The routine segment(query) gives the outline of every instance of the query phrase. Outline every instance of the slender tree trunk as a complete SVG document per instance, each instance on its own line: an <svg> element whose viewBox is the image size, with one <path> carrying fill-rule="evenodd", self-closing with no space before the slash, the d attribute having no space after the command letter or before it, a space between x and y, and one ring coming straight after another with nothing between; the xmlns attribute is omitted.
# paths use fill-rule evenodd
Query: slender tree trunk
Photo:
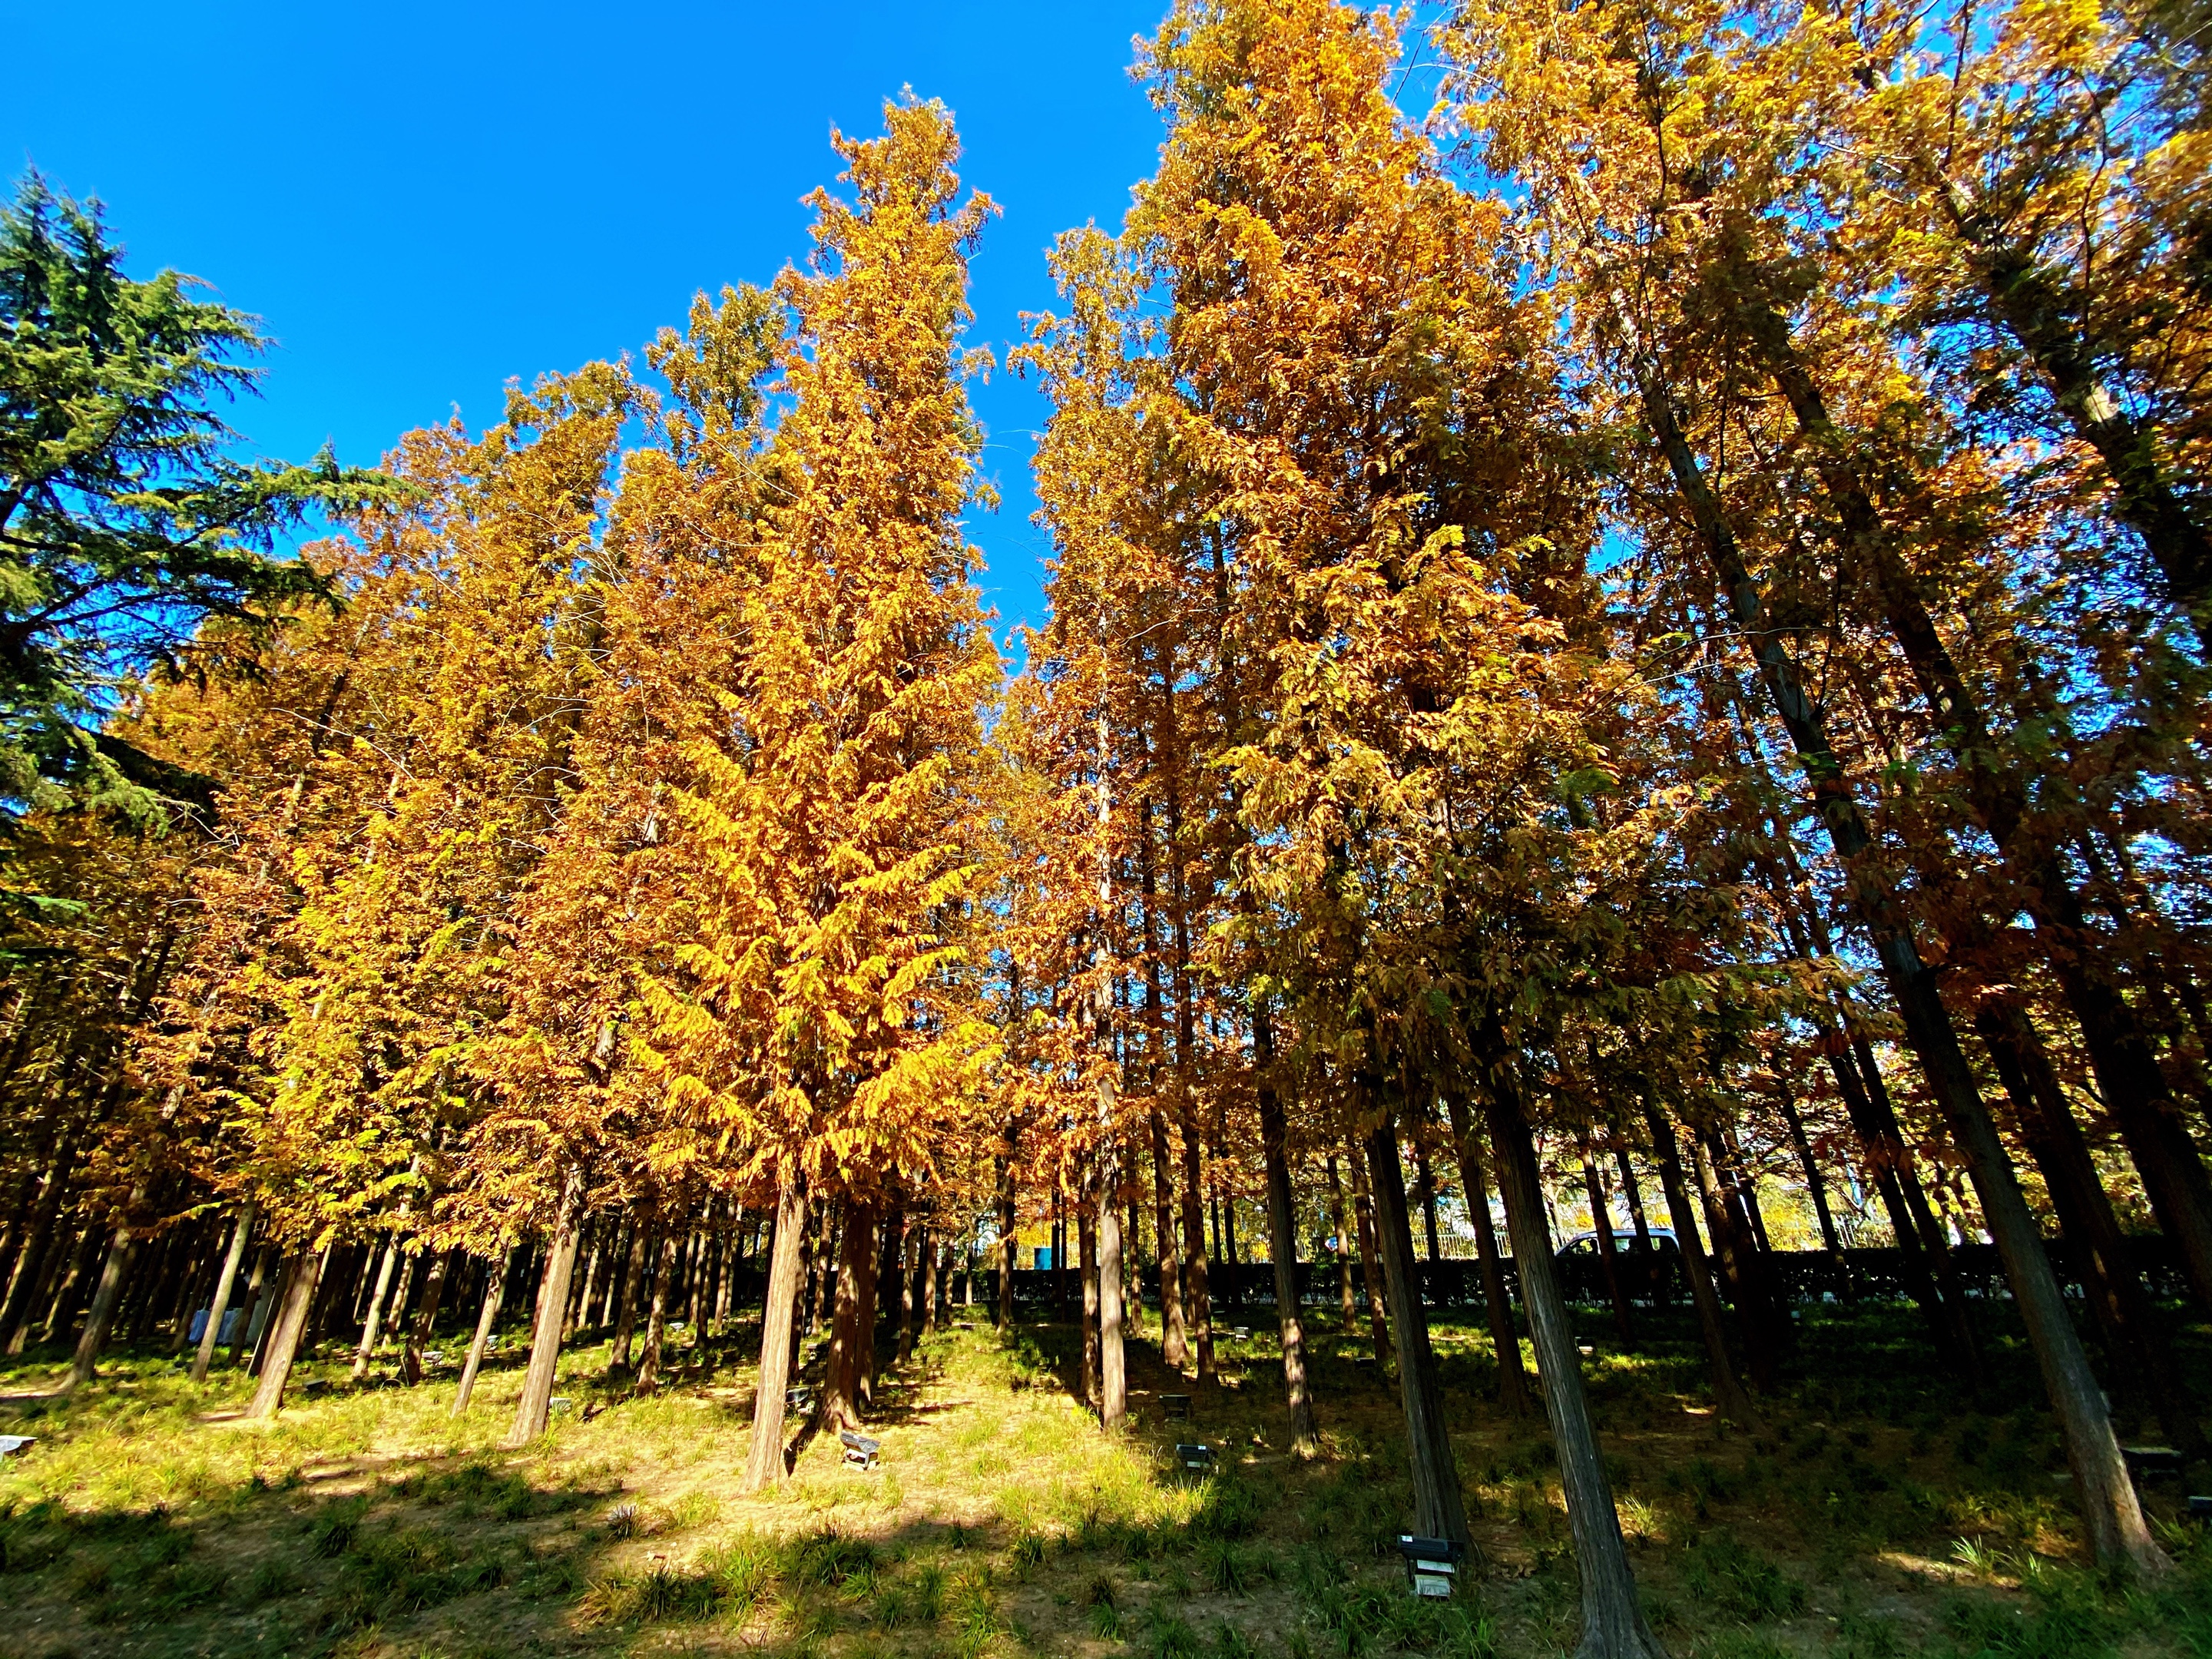
<svg viewBox="0 0 2212 1659"><path fill-rule="evenodd" d="M1593 1152L1586 1143L1581 1153L1586 1194L1592 1214L1595 1241L1618 1336L1623 1346L1632 1345L1634 1339L1632 1318L1617 1257L1610 1213L1610 1202Z"/></svg>
<svg viewBox="0 0 2212 1659"><path fill-rule="evenodd" d="M2193 1462L2212 1456L2212 1450L2172 1360L2172 1348L2127 1250L2127 1243L2097 1175L2086 1139L2067 1104L2058 1079L2017 1000L1994 995L1984 1001L1976 1020L2013 1103L2023 1137L2044 1176L2069 1242L2081 1261L2093 1311L2106 1331L2116 1368L2140 1376L2165 1434Z"/></svg>
<svg viewBox="0 0 2212 1659"><path fill-rule="evenodd" d="M396 1231L386 1243L368 1316L352 1365L351 1377L357 1382L366 1376L374 1350L379 1343L400 1254L398 1237Z"/></svg>
<svg viewBox="0 0 2212 1659"><path fill-rule="evenodd" d="M912 1354L915 1306L914 1248L917 1232L903 1212L899 1216L894 1261L898 1276L899 1309L896 1340L896 1358L898 1364L904 1365Z"/></svg>
<svg viewBox="0 0 2212 1659"><path fill-rule="evenodd" d="M1319 1450L1319 1432L1308 1373L1298 1290L1295 1209L1288 1156L1288 1127L1284 1106L1268 1074L1274 1060L1273 1026L1264 1009L1255 1006L1253 1019L1259 1117L1267 1176L1269 1238L1292 1456L1304 1459Z"/></svg>
<svg viewBox="0 0 2212 1659"><path fill-rule="evenodd" d="M1664 1650L1644 1619L1583 1383L1574 1331L1555 1278L1534 1146L1502 1032L1493 1018L1483 1028L1487 1103L1514 1254L1530 1320L1571 1528L1581 1586L1583 1634L1577 1653L1585 1659L1662 1659Z"/></svg>
<svg viewBox="0 0 2212 1659"><path fill-rule="evenodd" d="M858 1429L861 1424L858 1403L862 1371L861 1346L871 1335L860 1328L863 1314L860 1296L865 1269L862 1255L872 1249L877 1225L872 1207L849 1194L845 1200L836 1281L831 1340L821 1417L824 1427L833 1431Z"/></svg>
<svg viewBox="0 0 2212 1659"><path fill-rule="evenodd" d="M478 1319L450 1413L455 1419L465 1414L501 1310L507 1280L518 1249L510 1244L495 1268L489 1272Z"/></svg>
<svg viewBox="0 0 2212 1659"><path fill-rule="evenodd" d="M1111 1143L1101 1148L1095 1228L1096 1237L1101 1425L1109 1431L1118 1431L1127 1421L1127 1392L1124 1336L1123 1256L1117 1172Z"/></svg>
<svg viewBox="0 0 2212 1659"><path fill-rule="evenodd" d="M1776 1103L1790 1135L1815 1212L1825 1249L1839 1277L1846 1300L1854 1298L1855 1285L1849 1261L1841 1244L1832 1216L1825 1178L1814 1153L1803 1121L1786 1083L1777 1085Z"/></svg>
<svg viewBox="0 0 2212 1659"><path fill-rule="evenodd" d="M1707 1146L1693 1129L1689 1138L1691 1163L1712 1243L1730 1284L1738 1316L1738 1331L1747 1351L1747 1361L1755 1389L1771 1395L1779 1383L1771 1313L1758 1280L1759 1270L1745 1227L1739 1225L1717 1184Z"/></svg>
<svg viewBox="0 0 2212 1659"><path fill-rule="evenodd" d="M781 1480L785 1474L783 1437L786 1395L792 1371L797 1309L801 1284L801 1246L806 1208L797 1171L787 1166L781 1172L763 1310L761 1353L754 1404L749 1453L741 1490L750 1494Z"/></svg>
<svg viewBox="0 0 2212 1659"><path fill-rule="evenodd" d="M1082 1382L1085 1402L1094 1413L1103 1407L1102 1356L1100 1337L1101 1307L1098 1271L1097 1233L1093 1205L1082 1200L1091 1195L1086 1191L1078 1200L1079 1267L1081 1280L1083 1315Z"/></svg>
<svg viewBox="0 0 2212 1659"><path fill-rule="evenodd" d="M1376 1216L1366 1163L1355 1142L1351 1150L1355 1209L1362 1262L1363 1285L1369 1313L1371 1338L1378 1365L1394 1352L1384 1302L1385 1278L1377 1246Z"/></svg>
<svg viewBox="0 0 2212 1659"><path fill-rule="evenodd" d="M609 1367L611 1372L627 1372L630 1367L636 1315L647 1258L658 1251L660 1231L657 1214L650 1224L633 1227L611 1347Z"/></svg>
<svg viewBox="0 0 2212 1659"><path fill-rule="evenodd" d="M1626 1145L1616 1139L1614 1152L1624 1196L1632 1216L1635 1237L1634 1249L1643 1286L1656 1306L1663 1301L1671 1303L1671 1290L1665 1283L1657 1262L1640 1188Z"/></svg>
<svg viewBox="0 0 2212 1659"><path fill-rule="evenodd" d="M1197 1105L1188 1087L1179 1084L1182 1176L1182 1224L1188 1336L1195 1355L1197 1381L1202 1385L1215 1376L1215 1366L1208 1258L1206 1242L1202 1158Z"/></svg>
<svg viewBox="0 0 2212 1659"><path fill-rule="evenodd" d="M999 1170L998 1206L1000 1267L996 1323L1002 1332L1012 1331L1016 1310L1014 1276L1018 1258L1018 1216L1014 1197L1011 1164L1014 1146L1010 1129L1007 1156L1000 1160Z"/></svg>
<svg viewBox="0 0 2212 1659"><path fill-rule="evenodd" d="M1420 1294L1395 1127L1387 1109L1366 1139L1365 1149L1376 1210L1376 1228L1395 1339L1402 1409L1407 1430L1417 1528L1422 1535L1465 1543L1471 1536L1443 1409L1440 1384Z"/></svg>
<svg viewBox="0 0 2212 1659"><path fill-rule="evenodd" d="M545 1434L579 1241L584 1187L583 1170L573 1165L567 1170L538 1297L531 1352L515 1415L504 1443L511 1449L526 1445Z"/></svg>
<svg viewBox="0 0 2212 1659"><path fill-rule="evenodd" d="M267 1292L267 1279L277 1259L274 1244L264 1243L257 1255L243 1304L245 1315L237 1326L235 1338L230 1346L232 1364L235 1365L254 1342L253 1327L260 1314L262 1300Z"/></svg>
<svg viewBox="0 0 2212 1659"><path fill-rule="evenodd" d="M1528 1415L1531 1405L1520 1345L1505 1284L1477 1133L1463 1097L1455 1091L1445 1097L1470 1218L1475 1229L1488 1325L1498 1361L1499 1406L1516 1419Z"/></svg>
<svg viewBox="0 0 2212 1659"><path fill-rule="evenodd" d="M872 1410L875 1401L875 1385L878 1375L878 1334L879 1322L879 1267L884 1227L878 1205L872 1230L860 1259L860 1281L857 1288L860 1341L857 1354L859 1364L856 1399L863 1407Z"/></svg>
<svg viewBox="0 0 2212 1659"><path fill-rule="evenodd" d="M449 1269L450 1252L441 1251L434 1256L426 1279L422 1301L411 1324L402 1357L401 1373L404 1384L411 1388L420 1382L423 1374L422 1351L431 1334L442 1300L444 1287Z"/></svg>
<svg viewBox="0 0 2212 1659"><path fill-rule="evenodd" d="M70 1390L95 1379L99 1356L103 1348L137 1249L126 1210L126 1218L115 1230L64 1388ZM143 1187L131 1194L131 1209L144 1200Z"/></svg>
<svg viewBox="0 0 2212 1659"><path fill-rule="evenodd" d="M1164 1115L1155 1108L1149 1115L1153 1152L1156 1243L1161 1288L1163 1363L1172 1370L1181 1371L1189 1361L1189 1343L1182 1288L1182 1251L1176 1221L1170 1144Z"/></svg>
<svg viewBox="0 0 2212 1659"><path fill-rule="evenodd" d="M682 1241L674 1229L662 1228L659 1257L655 1268L643 1347L634 1389L641 1397L656 1393L662 1358L666 1308L677 1274Z"/></svg>
<svg viewBox="0 0 2212 1659"><path fill-rule="evenodd" d="M1711 1367L1716 1403L1723 1414L1747 1427L1756 1424L1757 1416L1737 1376L1728 1350L1723 1312L1708 1268L1673 1128L1655 1102L1645 1100L1644 1112L1680 1258Z"/></svg>
<svg viewBox="0 0 2212 1659"><path fill-rule="evenodd" d="M1352 1249L1347 1212L1337 1157L1331 1152L1326 1160L1334 1235L1334 1258L1337 1267L1340 1308L1340 1328L1347 1335L1352 1330L1356 1316L1351 1265Z"/></svg>
<svg viewBox="0 0 2212 1659"><path fill-rule="evenodd" d="M258 1388L246 1414L250 1419L267 1419L278 1413L319 1288L321 1266L327 1253L308 1249L295 1254L285 1273L281 1303L270 1323Z"/></svg>
<svg viewBox="0 0 2212 1659"><path fill-rule="evenodd" d="M190 1377L195 1383L206 1381L222 1323L228 1311L238 1271L258 1212L258 1200L249 1197L239 1211L210 1304L209 1316L191 1368Z"/></svg>

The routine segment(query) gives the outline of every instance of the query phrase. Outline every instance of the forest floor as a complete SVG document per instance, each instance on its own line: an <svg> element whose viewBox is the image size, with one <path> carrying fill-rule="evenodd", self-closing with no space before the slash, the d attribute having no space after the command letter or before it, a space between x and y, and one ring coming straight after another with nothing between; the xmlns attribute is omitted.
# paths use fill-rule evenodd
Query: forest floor
<svg viewBox="0 0 2212 1659"><path fill-rule="evenodd" d="M1255 1310L1253 1340L1224 1344L1223 1385L1199 1397L1191 1424L1166 1422L1158 1395L1178 1387L1150 1341L1132 1346L1133 1431L1109 1443L1073 1397L1073 1327L1024 1324L1009 1341L975 1322L938 1334L879 1385L880 1467L847 1468L827 1435L802 1446L793 1480L758 1498L738 1495L750 1398L748 1332L688 1352L662 1393L642 1400L608 1388L604 1345L565 1354L559 1388L570 1404L542 1441L516 1454L497 1449L520 1382L520 1355L482 1377L471 1413L454 1422L449 1367L414 1389L348 1386L344 1356L303 1364L275 1425L239 1419L251 1384L234 1372L195 1387L166 1355L119 1356L74 1398L51 1394L59 1356L36 1353L0 1369L0 1432L37 1435L29 1453L0 1463L0 1659L314 1655L442 1659L545 1655L757 1655L762 1659L1320 1659L1336 1655L1542 1656L1571 1650L1577 1630L1574 1564L1547 1432L1489 1404L1493 1353L1474 1322L1444 1315L1435 1332L1477 1544L1454 1602L1411 1601L1394 1545L1411 1511L1395 1385L1328 1317L1313 1336L1324 1455L1304 1462L1288 1455L1272 1326ZM1587 1373L1650 1619L1675 1659L2087 1659L2212 1656L2212 1536L2176 1516L2181 1488L2154 1484L2148 1497L2179 1570L2159 1585L2109 1583L2081 1565L2056 1437L2018 1344L1992 1341L1995 1380L1978 1401L1930 1365L1901 1310L1803 1315L1793 1382L1766 1401L1757 1432L1729 1429L1706 1405L1687 1325L1656 1329L1631 1353L1592 1316ZM1187 1476L1171 1453L1179 1438L1218 1448L1217 1473ZM2197 1347L2179 1370L2212 1379L2212 1355Z"/></svg>

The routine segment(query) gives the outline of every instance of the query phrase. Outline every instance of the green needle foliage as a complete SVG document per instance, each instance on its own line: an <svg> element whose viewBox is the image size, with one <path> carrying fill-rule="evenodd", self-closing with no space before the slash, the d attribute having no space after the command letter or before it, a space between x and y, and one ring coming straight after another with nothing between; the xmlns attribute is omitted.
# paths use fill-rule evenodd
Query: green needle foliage
<svg viewBox="0 0 2212 1659"><path fill-rule="evenodd" d="M310 465L238 461L229 453L237 437L212 406L255 390L267 341L252 316L195 295L197 281L170 270L143 282L124 274L124 248L110 238L99 206L58 195L33 171L0 214L0 801L18 809L77 800L117 806L137 817L190 781L97 727L120 686L147 672L177 673L202 667L202 623L215 617L241 623L246 639L263 633L291 605L331 600L327 580L306 562L275 553L276 537L314 512L356 513L399 500L404 486L377 471L341 467L327 447Z"/></svg>

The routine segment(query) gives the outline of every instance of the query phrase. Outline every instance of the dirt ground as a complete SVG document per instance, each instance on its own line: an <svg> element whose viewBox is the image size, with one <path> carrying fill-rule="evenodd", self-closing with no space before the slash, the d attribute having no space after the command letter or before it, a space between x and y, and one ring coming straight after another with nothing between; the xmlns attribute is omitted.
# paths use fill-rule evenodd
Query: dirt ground
<svg viewBox="0 0 2212 1659"><path fill-rule="evenodd" d="M1411 1516L1395 1382L1325 1311L1313 1336L1324 1453L1307 1462L1288 1455L1269 1310L1224 1312L1253 1325L1185 1422L1168 1420L1160 1395L1188 1391L1146 1340L1132 1346L1133 1431L1109 1442L1073 1396L1073 1328L1034 1322L1002 1339L983 1316L930 1338L907 1367L885 1366L876 1407L880 1466L849 1468L828 1436L801 1444L793 1480L759 1498L738 1494L752 1383L744 1327L684 1350L668 1387L642 1400L607 1383L604 1346L566 1355L551 1432L519 1454L496 1449L520 1383L519 1352L486 1374L468 1417L453 1420L452 1360L417 1389L348 1385L343 1354L306 1364L276 1425L239 1419L250 1384L233 1372L195 1387L165 1354L121 1358L75 1398L51 1395L58 1356L34 1354L0 1373L0 1432L38 1436L28 1454L0 1463L0 1659L325 1654L438 1659L546 1655L755 1655L781 1659L1235 1658L1430 1652L1469 1659L1571 1652L1578 1633L1574 1566L1547 1432L1490 1404L1495 1356L1476 1319L1443 1316L1435 1330L1476 1544L1449 1603L1413 1600L1394 1543ZM1978 1397L1935 1370L1899 1309L1806 1313L1791 1376L1747 1432L1711 1413L1686 1320L1648 1309L1631 1352L1593 1315L1585 1369L1652 1624L1679 1659L2212 1656L2212 1538L2182 1517L2184 1486L2154 1480L2145 1493L2177 1568L2158 1583L2108 1583L2081 1561L2058 1443L2018 1341L1987 1332L1993 1380ZM1185 1471L1177 1442L1209 1445L1212 1472ZM2212 1378L2200 1343L2184 1369Z"/></svg>

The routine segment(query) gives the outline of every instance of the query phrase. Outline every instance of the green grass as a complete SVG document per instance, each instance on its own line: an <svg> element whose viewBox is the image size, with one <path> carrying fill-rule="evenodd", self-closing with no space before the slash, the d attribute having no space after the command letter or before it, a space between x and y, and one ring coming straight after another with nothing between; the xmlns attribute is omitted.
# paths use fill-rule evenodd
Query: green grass
<svg viewBox="0 0 2212 1659"><path fill-rule="evenodd" d="M684 1382L639 1400L607 1383L604 1347L567 1355L559 1388L577 1407L520 1453L499 1448L520 1379L512 1363L487 1371L468 1417L452 1419L450 1375L413 1389L349 1389L343 1354L309 1362L294 1404L270 1425L239 1420L249 1383L227 1372L196 1388L162 1358L124 1358L76 1396L42 1398L56 1355L0 1370L0 1431L38 1434L32 1455L0 1466L0 1659L258 1654L416 1659L679 1653L786 1659L1312 1659L1425 1653L1459 1659L1548 1659L1579 1633L1571 1540L1547 1434L1488 1405L1494 1358L1477 1322L1442 1319L1434 1334L1475 1540L1458 1597L1442 1606L1409 1598L1394 1543L1412 1520L1405 1449L1389 1377L1342 1359L1326 1322L1312 1335L1325 1452L1309 1462L1287 1455L1267 1328L1237 1346L1190 1425L1164 1423L1154 1397L1176 1384L1148 1344L1132 1349L1133 1430L1109 1442L1069 1396L1075 1333L1048 1325L941 1335L879 1388L880 1470L849 1470L822 1437L804 1444L793 1478L758 1498L738 1492L750 1398L743 1334L685 1354ZM2033 1411L1975 1412L1915 1347L1908 1316L1880 1310L1807 1318L1793 1382L1747 1435L1711 1413L1692 1332L1653 1317L1644 1347L1622 1353L1593 1322L1589 1377L1625 1528L1651 1619L1678 1659L2206 1659L2212 1655L2212 1546L2153 1498L2179 1571L2155 1586L2108 1583L2083 1565L2050 1425ZM1166 1450L1192 1437L1219 1449L1215 1474L1188 1480ZM2022 1355L1996 1340L1997 1399L2021 1400Z"/></svg>

